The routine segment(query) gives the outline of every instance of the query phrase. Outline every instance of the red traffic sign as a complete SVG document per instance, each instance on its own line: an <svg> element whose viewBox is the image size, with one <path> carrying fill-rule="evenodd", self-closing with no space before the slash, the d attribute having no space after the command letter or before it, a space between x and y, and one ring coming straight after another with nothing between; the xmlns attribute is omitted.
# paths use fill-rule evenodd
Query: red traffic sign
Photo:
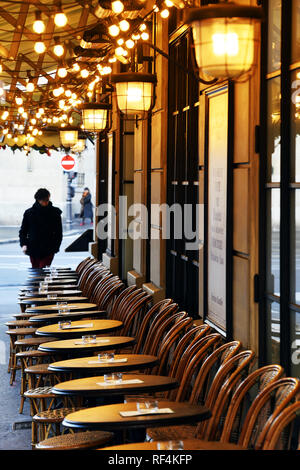
<svg viewBox="0 0 300 470"><path fill-rule="evenodd" d="M70 171L74 168L75 164L75 159L71 156L69 155L65 155L61 160L61 164L64 170L66 171Z"/></svg>

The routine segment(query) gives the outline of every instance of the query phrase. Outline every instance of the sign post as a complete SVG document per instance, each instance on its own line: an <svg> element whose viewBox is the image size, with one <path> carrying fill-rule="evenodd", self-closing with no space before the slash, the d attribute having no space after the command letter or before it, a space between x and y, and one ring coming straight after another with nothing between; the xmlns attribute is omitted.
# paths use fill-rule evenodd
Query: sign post
<svg viewBox="0 0 300 470"><path fill-rule="evenodd" d="M71 184L72 180L74 177L74 171L73 171L76 161L75 163L75 158L69 155L65 155L61 160L61 164L63 169L64 169L64 173L67 172L67 189L66 212L66 224L68 229L70 230L72 226L73 221L72 220L72 191Z"/></svg>

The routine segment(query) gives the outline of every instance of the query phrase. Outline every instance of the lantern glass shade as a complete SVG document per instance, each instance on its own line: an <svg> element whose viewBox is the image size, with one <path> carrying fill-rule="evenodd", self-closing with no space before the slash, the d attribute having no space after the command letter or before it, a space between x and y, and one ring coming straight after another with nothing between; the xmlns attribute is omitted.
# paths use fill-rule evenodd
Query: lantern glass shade
<svg viewBox="0 0 300 470"><path fill-rule="evenodd" d="M125 114L136 114L140 115L148 112L153 108L154 102L154 88L156 81L156 76L151 74L129 73L125 73L112 76L112 82L115 82L117 101L119 110Z"/></svg>
<svg viewBox="0 0 300 470"><path fill-rule="evenodd" d="M72 147L72 151L75 152L79 153L83 151L85 148L85 139L78 139L78 142L73 146Z"/></svg>
<svg viewBox="0 0 300 470"><path fill-rule="evenodd" d="M60 130L60 136L61 142L64 147L71 147L77 144L78 140L78 130L76 129L63 129L65 130Z"/></svg>
<svg viewBox="0 0 300 470"><path fill-rule="evenodd" d="M232 3L222 4L199 8L197 12L191 12L188 20L191 24L195 49L195 55L197 64L200 71L209 76L217 78L235 78L249 71L257 62L259 41L257 24L260 20L261 16L261 8L257 7L248 7L238 6Z"/></svg>
<svg viewBox="0 0 300 470"><path fill-rule="evenodd" d="M111 106L103 104L95 103L90 103L82 106L82 112L83 128L88 131L95 132L100 132L106 129L108 125L108 115L110 107Z"/></svg>

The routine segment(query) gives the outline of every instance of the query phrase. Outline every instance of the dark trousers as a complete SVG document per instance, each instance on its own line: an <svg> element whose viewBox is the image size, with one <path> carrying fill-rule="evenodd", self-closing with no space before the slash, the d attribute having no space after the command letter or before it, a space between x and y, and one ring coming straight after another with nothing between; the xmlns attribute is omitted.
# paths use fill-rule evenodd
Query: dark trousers
<svg viewBox="0 0 300 470"><path fill-rule="evenodd" d="M54 257L54 254L51 254L47 256L42 258L38 258L36 257L30 256L30 260L32 265L32 268L43 268L51 265L52 261Z"/></svg>

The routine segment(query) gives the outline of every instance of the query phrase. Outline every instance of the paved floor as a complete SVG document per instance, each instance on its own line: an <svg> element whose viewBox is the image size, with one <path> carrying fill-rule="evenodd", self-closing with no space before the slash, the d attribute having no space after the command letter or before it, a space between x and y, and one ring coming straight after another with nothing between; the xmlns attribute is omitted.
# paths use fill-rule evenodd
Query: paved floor
<svg viewBox="0 0 300 470"><path fill-rule="evenodd" d="M19 307L16 302L17 295L19 288L27 277L27 269L30 265L28 257L22 254L19 245L15 243L0 245L0 398L0 450L30 450L31 434L31 429L19 429L23 425L17 423L27 423L31 421L28 404L25 404L24 411L22 415L18 413L20 398L19 394L20 384L20 377L18 373L16 380L12 387L9 384L9 375L7 372L7 366L9 350L9 343L8 338L5 332L7 328L4 324L7 321L12 319L12 314L19 312ZM53 266L65 266L76 267L82 259L89 254L85 252L73 253L64 253L64 248L70 244L78 235L64 237L60 253L56 255Z"/></svg>

